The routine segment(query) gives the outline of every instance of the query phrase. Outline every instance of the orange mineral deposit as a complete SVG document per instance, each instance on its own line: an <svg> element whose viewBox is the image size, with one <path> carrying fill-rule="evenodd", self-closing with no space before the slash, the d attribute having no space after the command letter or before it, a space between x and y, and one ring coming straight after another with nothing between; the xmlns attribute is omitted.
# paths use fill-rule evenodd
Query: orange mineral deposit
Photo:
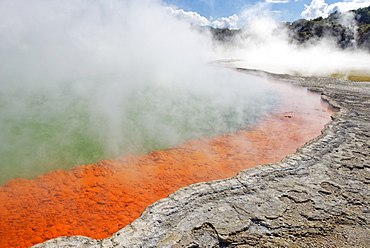
<svg viewBox="0 0 370 248"><path fill-rule="evenodd" d="M303 89L296 89L287 85L280 85L277 90L285 96L284 101L271 113L265 116L254 126L241 128L238 132L197 140L189 140L164 151L154 151L138 156L128 155L118 159L104 160L95 164L78 166L68 171L56 170L40 176L33 180L18 179L10 181L0 188L0 247L27 247L60 236L82 235L98 239L106 238L134 220L148 205L189 184L234 176L241 170L261 164L276 162L288 155L294 153L297 147L319 135L325 124L330 121L331 112L327 104L321 103L319 95L309 94Z"/></svg>

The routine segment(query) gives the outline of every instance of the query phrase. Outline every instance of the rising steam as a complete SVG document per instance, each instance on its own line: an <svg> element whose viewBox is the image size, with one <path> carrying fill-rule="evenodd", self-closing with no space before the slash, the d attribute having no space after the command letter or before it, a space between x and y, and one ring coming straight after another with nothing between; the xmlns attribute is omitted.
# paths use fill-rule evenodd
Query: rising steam
<svg viewBox="0 0 370 248"><path fill-rule="evenodd" d="M5 0L0 2L0 107L1 111L0 126L0 167L1 175L0 182L19 177L31 177L58 168L66 169L79 164L94 163L101 159L114 158L130 153L136 154L175 145L184 140L209 136L235 131L242 126L253 123L272 104L273 98L261 80L207 65L217 57L211 52L210 40L198 31L194 31L191 25L172 16L160 1L99 0L57 1L35 0L29 1Z"/></svg>
<svg viewBox="0 0 370 248"><path fill-rule="evenodd" d="M0 183L19 177L29 178L56 168L67 169L79 164L94 163L102 159L119 157L129 153L138 154L175 145L185 140L210 136L235 131L242 126L252 124L278 100L261 79L239 74L225 68L211 66L209 62L219 59L231 58L233 67L244 67L282 73L295 73L309 75L327 75L357 71L368 71L370 64L369 53L358 50L340 50L330 37L304 46L290 42L289 33L282 25L265 14L266 6L261 4L244 11L240 18L246 21L244 31L229 44L217 44L213 42L205 29L194 28L190 23L179 19L159 0L100 0L92 1L2 0L0 4L0 158ZM343 22L354 25L350 17Z"/></svg>
<svg viewBox="0 0 370 248"><path fill-rule="evenodd" d="M338 46L337 41L338 38L326 33L322 39L314 39L304 44L298 44L292 40L290 31L284 23L278 22L271 17L271 13L268 4L258 4L248 9L244 10L240 16L246 23L239 35L233 38L231 42L217 46L217 51L223 58L230 58L228 65L253 69L259 69L277 73L283 73L296 74L310 76L325 76L340 75L345 78L351 74L370 75L370 54L368 50L357 48L355 42L350 49L343 49ZM357 28L355 19L353 14L346 13L341 16L339 22L353 32L356 37Z"/></svg>

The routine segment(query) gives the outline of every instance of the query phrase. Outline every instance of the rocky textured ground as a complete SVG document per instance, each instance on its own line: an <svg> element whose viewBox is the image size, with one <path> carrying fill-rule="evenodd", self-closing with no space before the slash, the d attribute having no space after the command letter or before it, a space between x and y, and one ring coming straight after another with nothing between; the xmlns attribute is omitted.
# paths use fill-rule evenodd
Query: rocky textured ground
<svg viewBox="0 0 370 248"><path fill-rule="evenodd" d="M281 162L259 166L242 171L235 177L187 186L149 206L139 218L109 238L101 240L95 240L84 237L62 237L34 246L40 247L370 247L370 211L369 207L370 191L370 83L362 82L353 82L321 78L296 77L285 75L275 75L253 71L247 71L305 86L314 91L322 92L322 97L341 110L333 115L333 121L326 125L322 135L299 148L296 153L285 158Z"/></svg>

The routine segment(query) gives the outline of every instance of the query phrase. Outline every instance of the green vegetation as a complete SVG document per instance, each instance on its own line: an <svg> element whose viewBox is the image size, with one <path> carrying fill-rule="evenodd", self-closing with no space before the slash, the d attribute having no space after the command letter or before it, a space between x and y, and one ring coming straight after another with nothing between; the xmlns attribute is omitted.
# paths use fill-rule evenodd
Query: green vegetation
<svg viewBox="0 0 370 248"><path fill-rule="evenodd" d="M354 13L356 14L356 21L360 24L370 24L370 6L367 7L363 8L362 8L355 10L350 11Z"/></svg>
<svg viewBox="0 0 370 248"><path fill-rule="evenodd" d="M336 39L338 44L341 48L350 48L356 46L361 48L370 50L370 6L368 7L350 11L347 13L342 13L336 11L332 13L326 18L319 17L312 20L307 20L301 19L287 25L291 31L292 37L292 41L296 41L302 43L325 37L332 37ZM342 23L348 13L353 15L354 18L352 27L348 22L346 26Z"/></svg>
<svg viewBox="0 0 370 248"><path fill-rule="evenodd" d="M338 23L332 22L326 20L321 18L318 18L310 21L302 19L296 21L290 24L288 27L291 31L292 37L292 41L296 41L300 43L303 43L313 39L319 39L326 36L336 37L339 45L343 48L350 46L351 42L354 38L354 34L345 27Z"/></svg>
<svg viewBox="0 0 370 248"><path fill-rule="evenodd" d="M240 29L218 28L207 27L210 31L212 34L214 39L222 42L226 42L231 41L233 37L234 37L238 34L240 34Z"/></svg>

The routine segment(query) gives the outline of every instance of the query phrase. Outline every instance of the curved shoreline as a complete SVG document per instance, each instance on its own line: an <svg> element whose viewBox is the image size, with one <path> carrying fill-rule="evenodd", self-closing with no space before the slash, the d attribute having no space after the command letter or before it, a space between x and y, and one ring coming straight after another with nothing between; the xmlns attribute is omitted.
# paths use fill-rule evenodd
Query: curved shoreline
<svg viewBox="0 0 370 248"><path fill-rule="evenodd" d="M369 203L370 195L370 82L353 82L324 78L315 78L273 74L252 70L245 70L249 73L256 73L302 86L314 91L322 92L322 98L341 110L332 116L333 120L326 125L321 135L302 146L293 154L276 163L263 165L244 170L234 177L208 182L195 184L182 188L147 207L139 218L107 239L97 240L79 236L71 237L62 237L39 244L33 247L211 247L233 247L239 245L246 247L294 247L298 246L303 247L368 247L370 243L370 229L369 225L370 215Z"/></svg>

